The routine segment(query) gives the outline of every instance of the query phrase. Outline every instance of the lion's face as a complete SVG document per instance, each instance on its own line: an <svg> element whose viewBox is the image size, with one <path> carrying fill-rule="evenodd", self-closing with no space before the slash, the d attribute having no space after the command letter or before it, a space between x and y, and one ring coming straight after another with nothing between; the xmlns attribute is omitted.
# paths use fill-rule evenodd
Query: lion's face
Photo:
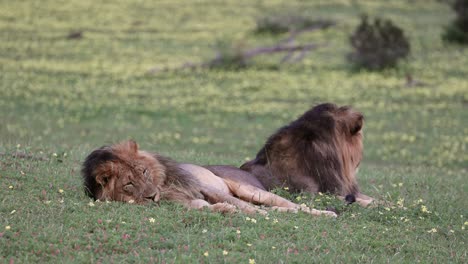
<svg viewBox="0 0 468 264"><path fill-rule="evenodd" d="M338 123L339 134L343 135L345 140L341 144L342 153L343 157L351 162L350 167L357 173L360 163L362 159L363 147L363 136L364 116L359 112L354 110L347 106L343 106L338 108L334 113L336 120ZM347 160L342 162L346 164Z"/></svg>
<svg viewBox="0 0 468 264"><path fill-rule="evenodd" d="M138 150L138 145L133 141L127 141L122 143L96 150L88 156L84 166L85 182L87 177L94 177L97 187L94 191L90 190L95 199L107 200L138 203L157 202L160 197L160 187L163 183L165 178L164 167L156 158L149 153ZM88 174L86 172L87 167L91 167ZM90 186L86 186L91 190Z"/></svg>

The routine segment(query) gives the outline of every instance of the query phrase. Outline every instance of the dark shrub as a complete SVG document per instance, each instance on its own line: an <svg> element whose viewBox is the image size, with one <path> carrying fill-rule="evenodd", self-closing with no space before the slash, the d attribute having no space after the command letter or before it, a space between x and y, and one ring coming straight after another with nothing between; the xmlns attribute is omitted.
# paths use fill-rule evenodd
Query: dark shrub
<svg viewBox="0 0 468 264"><path fill-rule="evenodd" d="M378 18L375 19L373 24L368 22L367 16L363 16L361 23L350 38L350 42L353 48L353 52L348 55L348 59L359 68L361 67L372 70L379 70L390 67L396 66L398 60L407 56L410 51L410 46L409 42L405 36L402 29L396 26L389 20L382 20Z"/></svg>
<svg viewBox="0 0 468 264"><path fill-rule="evenodd" d="M255 32L259 34L267 33L270 34L280 34L292 31L298 31L313 28L327 28L335 24L334 22L329 20L322 20L320 19L316 20L306 17L299 15L282 15L278 16L268 16L257 19L256 24L257 24Z"/></svg>
<svg viewBox="0 0 468 264"><path fill-rule="evenodd" d="M447 27L442 37L446 41L459 43L464 44L468 44L468 0L456 0L452 6L457 15L456 19Z"/></svg>

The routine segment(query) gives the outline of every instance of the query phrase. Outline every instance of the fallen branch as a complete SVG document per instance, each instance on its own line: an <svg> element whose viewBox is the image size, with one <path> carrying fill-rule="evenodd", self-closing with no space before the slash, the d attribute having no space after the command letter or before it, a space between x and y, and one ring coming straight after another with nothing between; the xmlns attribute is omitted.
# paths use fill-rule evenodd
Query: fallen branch
<svg viewBox="0 0 468 264"><path fill-rule="evenodd" d="M281 62L292 61L289 59L295 52L299 53L299 56L293 61L297 61L301 59L310 51L319 48L325 44L321 44L309 43L310 44L298 45L278 44L274 46L266 47L258 47L230 56L220 53L213 59L206 62L198 63L199 64L189 62L175 68L158 68L156 67L148 70L148 73L153 74L170 71L193 70L204 68L213 68L226 66L236 67L240 68L245 66L248 60L260 55L282 53L287 52L288 54Z"/></svg>

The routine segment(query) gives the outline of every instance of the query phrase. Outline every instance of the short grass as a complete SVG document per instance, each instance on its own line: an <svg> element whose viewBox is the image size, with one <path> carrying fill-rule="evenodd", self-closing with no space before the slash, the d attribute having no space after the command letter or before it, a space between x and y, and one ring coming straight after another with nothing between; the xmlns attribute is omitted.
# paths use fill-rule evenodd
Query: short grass
<svg viewBox="0 0 468 264"><path fill-rule="evenodd" d="M443 44L439 35L455 14L441 1L197 1L0 1L0 259L5 262L71 262L252 263L343 263L347 262L467 263L468 95L468 48ZM107 143L133 138L145 149L159 152L181 161L202 164L241 164L246 158L253 157L268 135L315 104L326 101L353 105L366 114L365 157L359 175L362 190L367 194L392 202L392 206L364 209L353 205L348 207L328 196L289 195L283 190L276 190L288 198L322 208L333 205L343 212L338 219L312 218L305 214L289 215L272 213L268 216L224 215L202 211L188 211L175 204L139 206L116 203L94 203L83 194L79 171L82 160L92 149ZM327 44L297 64L277 64L282 57L272 56L257 58L253 67L238 71L204 70L146 74L153 67L176 67L186 62L199 62L213 57L216 41L228 39L249 46L269 45L286 36L254 35L255 19L282 10L338 21L336 26L325 31L304 34L300 40ZM412 44L412 55L396 69L378 73L354 71L344 58L349 51L348 38L363 12L388 17L404 29ZM418 81L417 85L407 86L404 78L409 73ZM83 31L82 39L67 39L67 34Z"/></svg>

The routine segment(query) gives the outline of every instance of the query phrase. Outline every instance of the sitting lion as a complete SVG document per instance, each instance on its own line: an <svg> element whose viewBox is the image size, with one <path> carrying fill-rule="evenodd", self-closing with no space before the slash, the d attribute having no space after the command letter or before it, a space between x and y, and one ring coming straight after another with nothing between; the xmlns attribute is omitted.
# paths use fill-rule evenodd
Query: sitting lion
<svg viewBox="0 0 468 264"><path fill-rule="evenodd" d="M290 212L303 211L312 215L323 215L337 217L334 212L312 209L296 204L261 188L262 184L248 173L239 170L234 172L226 178L221 178L204 168L196 165L178 163L171 159L157 154L139 150L137 143L133 141L127 141L111 146L105 146L95 150L88 155L83 165L82 172L86 194L95 199L138 203L157 202L162 199L180 203L190 208L208 208L213 211L222 212L234 212L239 210L246 213L266 213L256 205L264 205L279 211Z"/></svg>
<svg viewBox="0 0 468 264"><path fill-rule="evenodd" d="M287 187L292 192L332 193L349 203L356 202L363 206L368 206L374 199L359 192L356 174L362 158L363 146L363 135L362 130L364 123L363 115L348 106L339 107L333 104L325 103L313 107L296 120L281 128L269 137L254 159L243 164L239 169L228 166L205 166L209 170L223 178L228 178L236 171L244 171L260 182L257 187L265 190L269 190L279 187Z"/></svg>

